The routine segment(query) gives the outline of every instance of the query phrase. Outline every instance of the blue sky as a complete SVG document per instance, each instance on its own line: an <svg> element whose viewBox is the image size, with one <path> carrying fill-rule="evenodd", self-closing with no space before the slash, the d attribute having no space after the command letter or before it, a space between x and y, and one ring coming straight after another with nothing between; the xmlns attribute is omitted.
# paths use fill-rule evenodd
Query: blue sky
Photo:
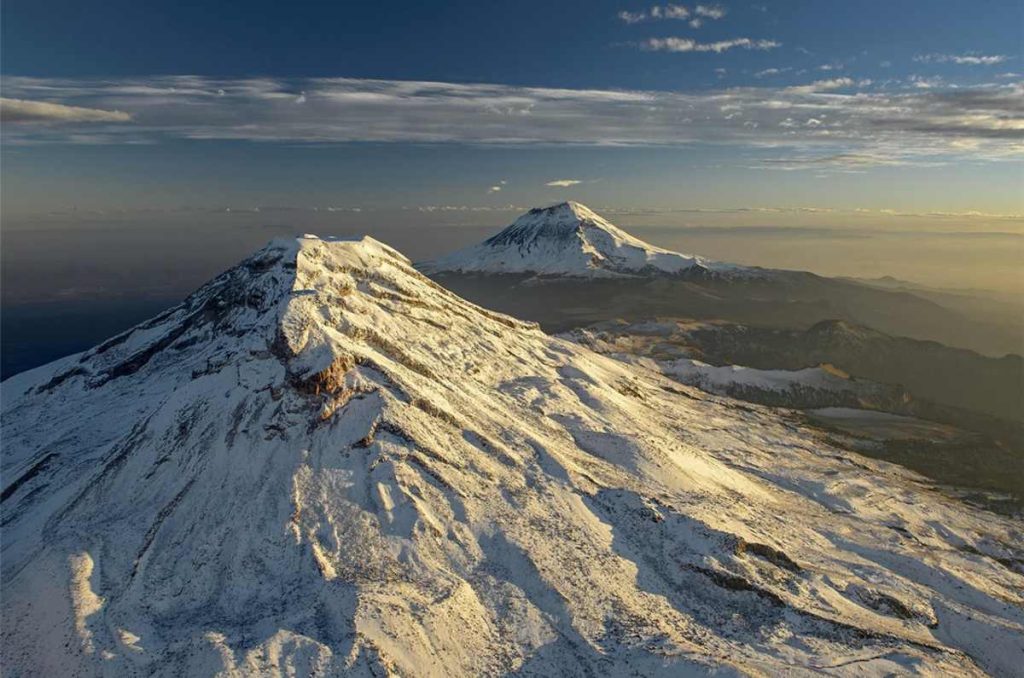
<svg viewBox="0 0 1024 678"><path fill-rule="evenodd" d="M1023 18L1020 3L940 0L893 2L751 2L662 4L687 9L686 19L651 18L652 3L601 0L542 2L536 0L361 3L345 2L175 2L112 0L102 3L13 0L3 5L4 73L45 76L133 76L190 74L231 77L261 75L303 77L352 77L581 88L672 89L720 86L714 68L729 68L729 83L753 82L753 74L768 68L814 69L823 64L848 65L860 77L883 78L910 72L984 77L949 63L927 67L913 63L915 55L983 53L1019 56ZM644 53L625 44L672 35L709 43L740 38L780 42L768 55L730 49L727 53L694 53L683 59L670 53ZM694 10L698 5L725 10L720 20L698 15ZM622 12L649 17L629 24L618 17ZM807 79L784 73L780 80L797 83ZM1000 70L1021 68L1014 58ZM693 18L703 21L699 29L688 25Z"/></svg>
<svg viewBox="0 0 1024 678"><path fill-rule="evenodd" d="M774 223L943 226L1022 231L1023 11L1019 2L724 2L720 3L554 2L338 3L58 2L10 0L2 6L4 213L21 221L69 210L175 210L273 207L384 210L445 206L493 210L500 221L519 208L570 198L615 210L649 210L666 223Z"/></svg>

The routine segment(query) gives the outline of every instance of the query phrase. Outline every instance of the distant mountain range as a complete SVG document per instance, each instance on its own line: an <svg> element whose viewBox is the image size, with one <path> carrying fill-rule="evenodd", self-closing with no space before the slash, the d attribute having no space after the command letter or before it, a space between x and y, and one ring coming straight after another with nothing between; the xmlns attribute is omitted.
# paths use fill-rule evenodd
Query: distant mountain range
<svg viewBox="0 0 1024 678"><path fill-rule="evenodd" d="M721 328L727 330L733 326L672 319L656 319L637 323L611 321L572 331L562 335L600 353L652 369L681 382L708 392L772 406L802 409L830 407L853 407L898 412L906 408L913 396L904 387L854 377L831 364L810 360L778 367L769 361L756 368L722 357L711 348L705 351L707 332Z"/></svg>
<svg viewBox="0 0 1024 678"><path fill-rule="evenodd" d="M771 405L802 408L837 406L867 408L927 418L989 435L1024 449L1024 360L1018 355L990 358L967 350L947 347L938 343L895 337L844 321L823 321L805 330L761 328L725 322L662 318L642 322L608 321L571 332L567 335L602 353L654 359L662 372L706 390Z"/></svg>
<svg viewBox="0 0 1024 678"><path fill-rule="evenodd" d="M420 270L467 299L515 316L538 321L547 331L558 332L616 318L635 321L658 316L715 319L778 329L806 329L825 320L843 320L893 335L936 341L990 355L1024 352L1024 336L1019 323L998 319L995 313L973 314L971 304L958 296L946 305L945 298L906 288L888 289L886 285L823 277L807 272L772 270L710 261L700 256L667 251L636 239L579 203L562 203L551 207L531 210L501 232L479 244L438 259L418 264Z"/></svg>

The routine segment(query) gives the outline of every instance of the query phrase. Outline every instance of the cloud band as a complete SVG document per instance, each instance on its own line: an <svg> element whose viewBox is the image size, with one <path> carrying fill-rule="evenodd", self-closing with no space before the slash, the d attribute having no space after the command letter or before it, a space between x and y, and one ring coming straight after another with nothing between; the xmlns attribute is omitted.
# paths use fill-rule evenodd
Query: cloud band
<svg viewBox="0 0 1024 678"><path fill-rule="evenodd" d="M1003 82L952 89L906 88L864 91L865 81L821 81L805 87L742 87L689 93L516 87L504 85L332 78L316 79L220 79L189 76L165 76L116 80L73 80L6 77L2 88L19 103L4 106L5 115L26 121L33 110L42 111L35 120L65 121L62 125L11 125L5 131L5 143L81 142L78 123L88 123L90 143L156 142L176 138L306 143L393 142L488 144L675 145L700 143L740 145L749 149L786 148L805 153L855 153L903 159L941 154L996 160L1024 152L1024 84ZM41 103L40 99L59 100L63 104Z"/></svg>

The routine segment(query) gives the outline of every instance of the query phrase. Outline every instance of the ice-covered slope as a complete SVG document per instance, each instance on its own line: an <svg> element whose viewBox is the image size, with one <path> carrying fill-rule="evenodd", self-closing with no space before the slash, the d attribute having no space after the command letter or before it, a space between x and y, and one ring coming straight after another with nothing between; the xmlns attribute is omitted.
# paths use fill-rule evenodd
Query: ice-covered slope
<svg viewBox="0 0 1024 678"><path fill-rule="evenodd" d="M550 207L532 209L499 233L481 243L419 266L420 270L430 274L449 272L459 273L512 274L530 273L542 275L577 277L618 277L625 276L738 274L751 269L709 261L703 258L658 248L628 234L585 206L575 202L565 202Z"/></svg>
<svg viewBox="0 0 1024 678"><path fill-rule="evenodd" d="M1024 583L1021 524L951 503L902 470L855 456L760 408L716 398L544 334L533 326L474 307L415 272L404 257L372 239L332 242L309 237L276 242L213 281L176 308L96 348L3 382L3 662L5 675L537 675L852 674L1010 675L1019 669L1024 643Z"/></svg>

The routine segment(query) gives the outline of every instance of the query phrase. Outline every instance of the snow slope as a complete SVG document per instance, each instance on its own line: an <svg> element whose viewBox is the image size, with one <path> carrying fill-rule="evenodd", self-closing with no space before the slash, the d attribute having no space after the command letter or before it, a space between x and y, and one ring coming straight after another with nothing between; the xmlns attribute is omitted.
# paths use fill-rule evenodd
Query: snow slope
<svg viewBox="0 0 1024 678"><path fill-rule="evenodd" d="M3 382L2 650L5 675L353 675L357 676L612 675L1013 675L1024 653L1024 540L1019 523L947 501L906 471L844 451L765 409L709 395L541 333L536 327L471 305L416 272L404 257L375 240L325 241L311 236L274 242L164 314L83 353Z"/></svg>
<svg viewBox="0 0 1024 678"><path fill-rule="evenodd" d="M798 369L761 369L738 365L713 365L691 356L702 353L687 333L688 330L715 326L694 321L674 320L650 320L632 324L613 321L575 330L559 335L604 355L655 371L706 392L773 406L800 408L818 408L830 406L882 407L904 407L909 396L902 388L854 378L834 366L826 364Z"/></svg>
<svg viewBox="0 0 1024 678"><path fill-rule="evenodd" d="M496 235L481 243L419 266L420 270L430 274L445 272L499 274L530 273L551 276L586 277L620 277L624 276L737 274L753 270L710 261L694 255L682 254L653 246L623 231L583 205L575 202L565 202L550 207L532 209Z"/></svg>
<svg viewBox="0 0 1024 678"><path fill-rule="evenodd" d="M731 395L730 391L737 389L747 389L783 392L799 389L807 389L833 393L852 391L850 378L839 375L825 367L813 367L796 370L766 370L734 365L711 365L698 360L682 358L659 364L654 368L685 383L706 391L723 395Z"/></svg>

